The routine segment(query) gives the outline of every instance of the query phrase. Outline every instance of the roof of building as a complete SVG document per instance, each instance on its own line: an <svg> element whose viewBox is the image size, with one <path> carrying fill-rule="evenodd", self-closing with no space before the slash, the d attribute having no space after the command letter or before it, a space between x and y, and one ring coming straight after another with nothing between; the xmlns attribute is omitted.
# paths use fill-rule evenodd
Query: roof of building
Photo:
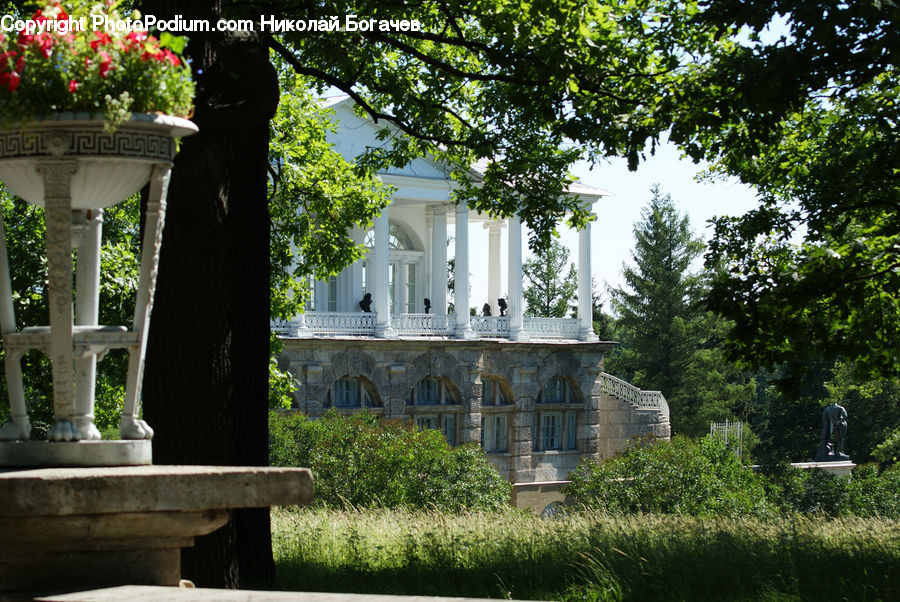
<svg viewBox="0 0 900 602"><path fill-rule="evenodd" d="M571 194L596 197L609 196L613 196L611 192L603 189L588 185L576 180L571 183L566 187L565 192ZM332 107L351 99L348 94L320 98L318 102L324 108ZM482 176L491 162L488 158L482 158L472 164L469 168L477 175Z"/></svg>

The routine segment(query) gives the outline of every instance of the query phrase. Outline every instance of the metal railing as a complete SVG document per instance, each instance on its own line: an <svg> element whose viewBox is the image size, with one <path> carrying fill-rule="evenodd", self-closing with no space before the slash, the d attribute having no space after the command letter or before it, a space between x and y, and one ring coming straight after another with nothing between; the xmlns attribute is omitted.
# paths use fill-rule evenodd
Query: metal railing
<svg viewBox="0 0 900 602"><path fill-rule="evenodd" d="M601 386L604 392L639 409L656 410L668 420L670 416L670 410L667 401L660 391L645 391L603 371L600 375Z"/></svg>

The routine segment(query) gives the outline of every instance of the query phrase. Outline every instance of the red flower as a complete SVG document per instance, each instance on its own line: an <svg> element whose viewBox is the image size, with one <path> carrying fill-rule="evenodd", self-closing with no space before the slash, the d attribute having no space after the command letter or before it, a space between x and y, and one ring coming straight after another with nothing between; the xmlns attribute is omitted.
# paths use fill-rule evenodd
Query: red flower
<svg viewBox="0 0 900 602"><path fill-rule="evenodd" d="M15 70L20 72L23 71L24 66L25 62L24 55L21 55L17 60Z"/></svg>
<svg viewBox="0 0 900 602"><path fill-rule="evenodd" d="M51 57L53 44L54 44L53 35L49 33L44 33L36 37L37 44L41 50L41 52L45 58Z"/></svg>
<svg viewBox="0 0 900 602"><path fill-rule="evenodd" d="M181 62L177 55L167 49L163 49L161 54L163 58L161 59L157 57L160 62L167 61L172 65L176 67L180 66Z"/></svg>
<svg viewBox="0 0 900 602"><path fill-rule="evenodd" d="M97 50L98 46L109 44L112 40L110 36L106 32L95 31L96 39L91 41L90 45L93 50Z"/></svg>
<svg viewBox="0 0 900 602"><path fill-rule="evenodd" d="M70 93L75 93L80 85L77 81L73 79L73 80L70 81L69 85L69 89Z"/></svg>
<svg viewBox="0 0 900 602"><path fill-rule="evenodd" d="M17 72L13 72L9 75L8 88L10 92L14 91L18 88L20 81L20 76Z"/></svg>
<svg viewBox="0 0 900 602"><path fill-rule="evenodd" d="M135 47L139 47L143 41L147 39L147 32L138 30L130 32L126 37L129 43L128 45L129 49Z"/></svg>
<svg viewBox="0 0 900 602"><path fill-rule="evenodd" d="M102 51L97 54L101 60L99 68L99 73L101 77L106 78L108 72L112 66L112 60L108 53Z"/></svg>
<svg viewBox="0 0 900 602"><path fill-rule="evenodd" d="M56 18L57 21L64 21L68 20L69 16L63 9L62 9L61 8Z"/></svg>

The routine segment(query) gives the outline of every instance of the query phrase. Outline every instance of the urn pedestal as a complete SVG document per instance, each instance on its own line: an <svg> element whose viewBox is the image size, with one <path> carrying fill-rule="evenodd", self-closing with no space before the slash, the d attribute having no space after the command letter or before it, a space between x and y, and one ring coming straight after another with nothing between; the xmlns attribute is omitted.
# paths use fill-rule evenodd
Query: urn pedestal
<svg viewBox="0 0 900 602"><path fill-rule="evenodd" d="M45 208L48 273L49 324L18 329L14 315L5 236L0 217L0 317L12 419L0 428L0 466L89 466L150 464L151 427L138 418L143 364L165 214L166 192L177 138L197 132L195 124L172 116L136 115L109 133L103 120L80 114L60 114L13 129L0 130L0 178L12 193ZM123 200L149 182L141 253L139 285L132 326L97 324L100 281L100 247L103 210ZM120 423L121 441L102 441L93 421L93 410L96 363L110 349L124 348L130 353L124 407ZM34 348L46 352L52 363L54 421L46 441L30 441L31 426L24 398L20 357ZM74 285L72 263L74 249L78 249Z"/></svg>

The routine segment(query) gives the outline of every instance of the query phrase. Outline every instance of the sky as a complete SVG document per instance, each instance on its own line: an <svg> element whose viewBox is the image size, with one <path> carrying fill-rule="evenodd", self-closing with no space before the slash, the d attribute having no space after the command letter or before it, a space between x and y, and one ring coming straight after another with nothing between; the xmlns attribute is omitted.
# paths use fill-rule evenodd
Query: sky
<svg viewBox="0 0 900 602"><path fill-rule="evenodd" d="M707 241L713 232L706 221L716 215L740 215L757 205L755 191L735 180L726 180L697 182L695 176L707 166L682 158L675 146L665 142L634 172L629 172L625 159L614 159L591 168L587 163L576 165L573 172L582 183L611 192L612 196L601 198L592 208L597 218L591 226L592 274L605 305L608 300L606 286L623 287L623 262L631 262L631 252L634 242L633 225L641 219L641 210L649 202L651 185L658 182L662 193L670 194L679 212L688 214L693 231ZM470 230L470 260L471 288L470 305L480 307L487 287L487 263L471 260L487 255L487 233L479 226ZM570 262L577 262L578 237L575 231L563 227L560 240L570 249ZM506 228L502 232L501 248L503 252L501 275L504 286L507 281L505 254L507 246ZM695 264L695 269L702 267L702 259ZM532 254L526 251L525 258Z"/></svg>

